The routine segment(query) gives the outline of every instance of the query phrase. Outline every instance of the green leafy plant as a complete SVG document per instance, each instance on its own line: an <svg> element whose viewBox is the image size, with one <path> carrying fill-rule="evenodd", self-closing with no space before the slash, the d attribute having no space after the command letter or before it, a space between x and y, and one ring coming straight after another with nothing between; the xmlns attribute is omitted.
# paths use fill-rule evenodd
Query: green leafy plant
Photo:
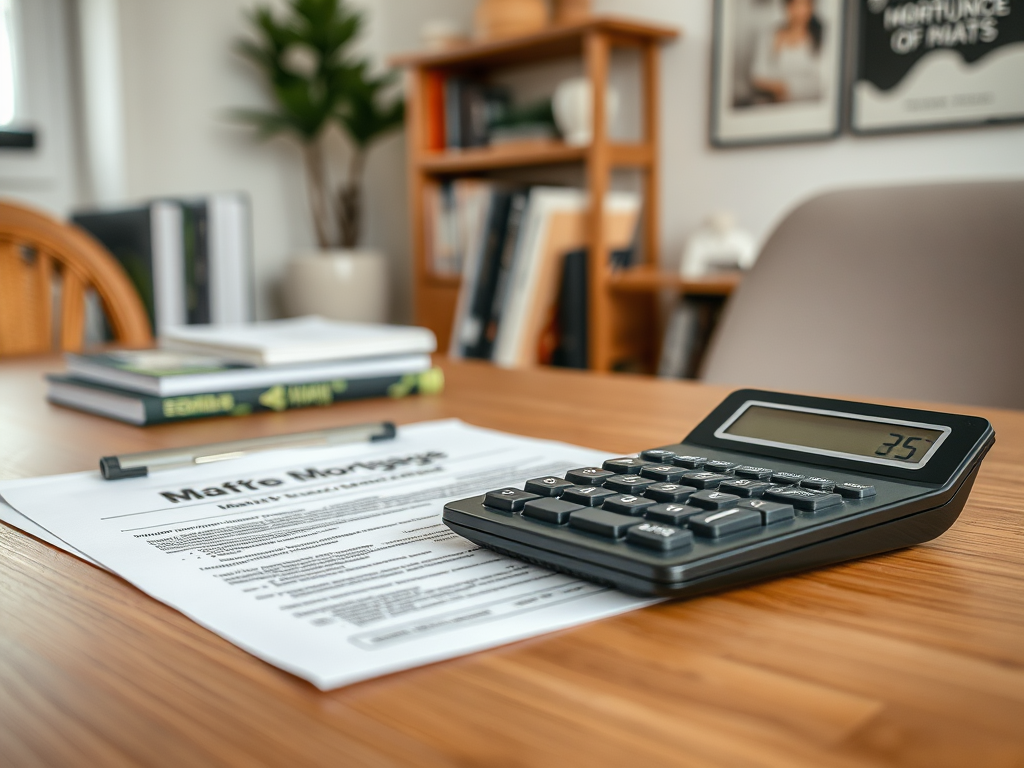
<svg viewBox="0 0 1024 768"><path fill-rule="evenodd" d="M236 50L261 70L276 104L272 111L236 110L235 117L254 126L262 138L288 133L301 142L316 234L320 248L355 247L360 239L363 199L363 181L367 151L378 138L402 125L405 107L401 97L387 95L397 73L373 74L369 61L353 57L350 51L362 28L362 15L350 9L344 0L289 0L285 15L279 19L268 6L260 6L248 14L256 36L237 41ZM333 185L324 144L325 132L334 124L348 137L348 154L341 184Z"/></svg>

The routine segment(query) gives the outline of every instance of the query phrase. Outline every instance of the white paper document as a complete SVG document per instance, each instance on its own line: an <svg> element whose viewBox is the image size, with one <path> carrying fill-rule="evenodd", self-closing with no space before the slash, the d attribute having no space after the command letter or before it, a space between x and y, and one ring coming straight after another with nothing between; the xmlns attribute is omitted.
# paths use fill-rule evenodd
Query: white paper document
<svg viewBox="0 0 1024 768"><path fill-rule="evenodd" d="M246 458L128 480L104 481L97 472L0 482L0 497L50 536L39 537L83 554L244 649L325 689L459 655L620 613L653 602L543 569L480 548L451 532L440 520L444 502L601 461L605 454L565 444L517 437L448 420L402 427L394 441L259 453ZM11 513L0 507L0 518L19 526Z"/></svg>

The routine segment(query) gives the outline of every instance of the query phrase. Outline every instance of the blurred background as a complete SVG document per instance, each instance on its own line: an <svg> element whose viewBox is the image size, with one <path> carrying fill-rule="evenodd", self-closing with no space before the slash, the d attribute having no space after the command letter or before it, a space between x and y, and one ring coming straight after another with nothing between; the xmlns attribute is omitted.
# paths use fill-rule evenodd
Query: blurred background
<svg viewBox="0 0 1024 768"><path fill-rule="evenodd" d="M262 71L238 51L239 39L259 40L251 0L0 0L0 121L7 137L0 151L0 195L66 219L75 212L114 208L162 198L191 198L222 192L243 193L250 207L255 319L270 319L290 314L281 290L293 258L318 246L301 143L285 135L264 140L237 116L239 110L272 110L277 102ZM1011 122L983 127L895 126L906 132L859 133L851 129L850 103L865 50L854 34L858 14L873 13L852 2L844 20L840 4L819 3L818 14L829 21L828 47L807 54L836 57L821 70L840 78L824 85L828 111L806 118L806 136L799 115L733 130L727 108L715 101L718 80L746 90L734 105L750 103L756 29L786 28L791 2L689 0L594 0L577 11L543 3L545 19L536 25L537 4L467 0L347 0L345 8L362 13L363 27L351 50L379 74L403 64L406 80L429 60L394 60L401 55L454 49L551 30L557 13L612 15L680 33L658 40L655 181L658 214L654 233L655 268L666 274L707 275L706 267L683 264L686 252L700 262L701 237L728 243L742 267L790 212L819 193L838 189L1024 178L1024 124ZM407 107L404 127L376 135L365 159L361 246L385 255L389 321L427 323L414 302L424 267L417 267L418 240L430 237L429 222L419 228L414 210L435 179L442 189L455 176L454 165L419 176L407 134L412 120L430 120ZM541 55L527 47L487 66L487 82L512 93L511 105L530 107L566 81L589 73L586 57ZM642 59L630 48L611 52L607 106L611 141L637 141L643 135ZM694 376L693 361L665 361L662 336L672 330L675 282L643 294L658 312L656 354L637 366L610 361L600 367ZM555 162L531 175L528 183L584 185L594 170L555 167ZM522 169L545 165L528 155L504 162L494 175L485 163L469 167L474 178L504 177L525 184ZM348 141L332 127L322 149L344 166ZM645 190L629 173L612 174L612 189ZM381 98L404 91L401 77L383 86ZM493 30L482 29L481 6L491 6ZM268 4L283 19L293 4L282 1ZM423 152L452 150L449 140L431 148L426 137ZM522 22L503 32L503 13ZM458 72L478 72L482 66L462 61ZM462 262L447 266L451 275L463 274ZM435 329L445 347L450 328ZM1012 14L1024 14L1014 1Z"/></svg>

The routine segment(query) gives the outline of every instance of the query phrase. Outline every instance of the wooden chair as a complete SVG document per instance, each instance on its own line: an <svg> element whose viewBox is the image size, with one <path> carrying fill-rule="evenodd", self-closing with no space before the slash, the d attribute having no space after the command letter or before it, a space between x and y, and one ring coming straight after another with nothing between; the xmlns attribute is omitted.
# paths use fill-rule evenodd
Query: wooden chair
<svg viewBox="0 0 1024 768"><path fill-rule="evenodd" d="M0 201L0 356L46 352L57 348L63 351L77 351L82 348L85 323L85 297L87 289L92 288L98 294L116 341L123 346L146 346L152 343L149 321L137 292L119 263L95 240L84 231L39 212L14 203ZM54 283L60 280L59 318L54 318ZM59 330L54 334L55 322Z"/></svg>

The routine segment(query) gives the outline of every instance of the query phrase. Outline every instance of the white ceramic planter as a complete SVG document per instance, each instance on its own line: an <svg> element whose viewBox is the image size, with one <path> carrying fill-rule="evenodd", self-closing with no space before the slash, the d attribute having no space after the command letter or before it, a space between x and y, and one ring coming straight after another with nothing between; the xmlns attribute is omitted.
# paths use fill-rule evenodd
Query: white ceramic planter
<svg viewBox="0 0 1024 768"><path fill-rule="evenodd" d="M387 259L382 253L366 249L314 251L297 254L289 263L283 285L283 296L286 312L292 316L314 314L338 320L369 322L387 322L389 317L389 287Z"/></svg>
<svg viewBox="0 0 1024 768"><path fill-rule="evenodd" d="M594 132L593 119L594 115L593 98L593 88L588 78L581 77L567 79L559 84L554 93L552 104L556 124L562 133L566 143L575 146L587 146L592 142ZM610 126L616 118L619 107L619 93L609 85L605 97L605 125Z"/></svg>

